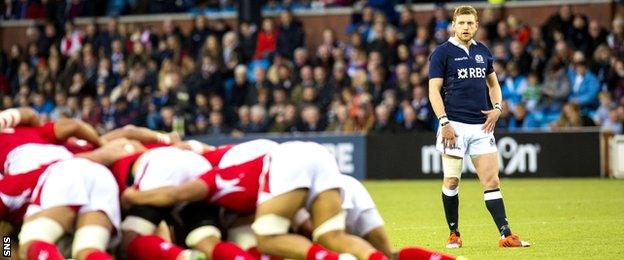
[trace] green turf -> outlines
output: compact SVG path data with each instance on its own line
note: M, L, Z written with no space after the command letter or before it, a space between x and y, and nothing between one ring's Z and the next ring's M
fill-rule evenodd
M418 245L465 256L470 259L624 259L624 245L621 240L624 233L624 181L595 179L503 179L502 190L506 205L508 218L512 231L533 244L530 248L501 249L497 247L498 232L484 204L480 184L475 180L463 180L460 186L460 201L459 226L464 244L464 248L451 250L444 248L448 233L441 200L441 181L370 181L364 182L385 220L392 245L396 248L411 245Z

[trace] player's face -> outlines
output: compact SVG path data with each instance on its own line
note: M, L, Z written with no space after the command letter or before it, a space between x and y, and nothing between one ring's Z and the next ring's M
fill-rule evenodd
M453 28L455 35L455 37L464 42L468 42L468 41L472 40L476 33L478 26L475 15L461 15L457 16L453 22Z

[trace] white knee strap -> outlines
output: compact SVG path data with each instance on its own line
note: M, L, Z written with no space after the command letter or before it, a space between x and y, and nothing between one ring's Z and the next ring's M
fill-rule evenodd
M24 245L29 242L36 241L41 241L54 244L65 232L63 227L56 221L52 219L44 217L42 217L23 224L20 232L18 236L20 245Z
M195 246L202 240L208 237L209 237L213 236L219 238L217 239L221 239L221 233L219 229L214 226L206 225L208 226L203 226L195 229L188 234L185 240L186 245L191 248Z
M319 226L314 230L312 235L313 241L318 241L319 238L323 235L332 231L339 230L345 230L346 222L346 215L345 211L341 211L340 213L329 219Z
M291 224L291 220L275 214L268 214L260 217L255 220L251 227L257 236L258 235L263 236L287 234Z
M461 158L454 158L447 156L442 156L442 161L444 176L446 178L454 177L455 178L461 179L461 175L463 167L463 159Z
M106 228L102 226L96 225L88 225L80 228L75 232L74 238L72 246L72 257L77 259L77 254L81 251L87 249L93 249L101 251L105 251L107 247L108 243L110 239L111 231Z
M12 108L0 112L0 129L7 128L11 128L16 126L20 123L21 119L21 117L18 109Z
M256 246L257 244L256 238L253 230L250 225L244 225L242 226L235 227L228 230L228 240L237 244L245 250Z
M122 232L123 231L131 231L136 233L140 235L149 235L154 233L157 227L154 224L147 220L143 218L134 216L127 216L123 221L121 225Z

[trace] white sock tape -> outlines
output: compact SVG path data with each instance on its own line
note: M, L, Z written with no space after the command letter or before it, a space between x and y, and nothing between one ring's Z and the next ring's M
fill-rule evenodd
M502 193L499 191L493 191L495 192L490 192L484 193L484 200L487 200L502 199Z
M77 259L77 254L81 251L87 249L95 249L101 251L105 251L107 246L110 239L111 232L107 228L97 225L88 225L80 228L75 233L73 242L72 247L72 257Z
M34 241L41 241L49 243L55 243L64 233L64 228L56 221L52 219L44 217L41 217L36 219L29 222L23 224L20 232L18 236L20 245L24 245L29 242Z
M341 211L340 213L329 219L319 226L314 230L312 235L313 241L318 241L319 237L329 232L337 230L345 230L346 224L346 213L345 211Z
M152 223L149 221L143 218L134 216L127 216L123 221L121 225L121 230L126 231L131 231L141 235L149 235L154 233L157 227Z
M205 238L213 236L219 238L217 239L221 239L221 233L219 229L214 226L206 225L208 226L203 226L195 229L188 234L185 240L186 245L191 248L198 244L201 240L205 239Z

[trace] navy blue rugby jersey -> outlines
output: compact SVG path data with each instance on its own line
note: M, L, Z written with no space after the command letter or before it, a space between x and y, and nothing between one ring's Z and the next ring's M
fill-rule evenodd
M463 46L453 37L446 42L437 47L429 58L429 78L443 78L442 96L444 103L446 114L449 120L470 124L481 124L485 122L485 115L480 111L492 109L491 103L486 82L486 76L493 72L493 56L486 46L473 40L468 50Z

